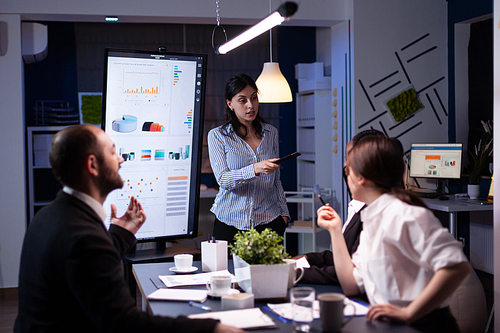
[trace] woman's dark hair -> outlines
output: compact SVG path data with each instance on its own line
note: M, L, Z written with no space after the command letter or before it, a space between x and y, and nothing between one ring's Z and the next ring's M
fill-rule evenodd
M403 189L401 186L404 173L404 163L401 143L396 139L383 136L375 136L367 136L358 141L353 147L349 153L349 165L355 173L371 181L381 190L385 193L391 192L399 199L409 204L424 207L426 207L425 203L417 196Z
M248 86L249 86L258 91L255 81L249 76L245 74L240 74L229 79L226 84L225 89L225 109L224 122L220 130L222 134L229 135L227 127L230 123L234 131L239 137L244 138L248 135L247 130L239 121L234 111L229 108L226 101L231 101L233 97ZM257 109L257 115L252 124L254 130L257 137L261 139L262 123L266 122L260 115Z

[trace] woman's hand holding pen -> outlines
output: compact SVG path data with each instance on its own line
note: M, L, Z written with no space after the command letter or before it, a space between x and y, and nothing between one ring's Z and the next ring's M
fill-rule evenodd
M253 164L254 172L256 175L263 174L270 174L274 172L279 166L278 164L275 164L272 162L278 160L278 157L273 159L266 160Z
M317 211L318 221L318 225L323 228L331 232L337 230L342 230L342 221L336 211L328 204L320 207Z

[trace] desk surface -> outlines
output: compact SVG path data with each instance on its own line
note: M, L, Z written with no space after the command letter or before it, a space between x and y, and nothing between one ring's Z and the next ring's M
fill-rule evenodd
M422 198L423 200L430 209L435 210L446 212L460 212L483 211L489 211L493 210L493 205L484 205L469 203L461 201L452 194L446 196L449 197L449 200L441 200L437 199Z
M150 264L133 264L133 271L140 291L143 296L143 301L148 312L157 315L164 315L174 317L181 315L187 315L205 312L202 310L194 307L190 307L187 302L153 301L148 301L145 296L155 291L159 287L165 287L158 277L160 275L169 275L174 273L169 271L169 268L174 266L174 263L152 263ZM345 325L342 332L388 332L407 333L418 332L410 327L401 325L393 325L383 322L370 323L363 317L355 317ZM274 329L268 330L259 330L259 332L289 332L293 331L292 323L284 323L271 316L278 326L278 330ZM310 285L315 288L317 294L327 292L340 292L341 288L336 286ZM221 309L220 300L208 299L204 304L211 307L213 311L217 311ZM319 320L315 320L312 325L315 332L321 332L321 325ZM261 307L266 306L266 302L256 301L254 306ZM201 273L201 262L197 261L192 264L200 269L197 271ZM201 286L197 287L187 287L190 288L198 288L202 289L206 286ZM230 261L229 270L232 271L232 261Z

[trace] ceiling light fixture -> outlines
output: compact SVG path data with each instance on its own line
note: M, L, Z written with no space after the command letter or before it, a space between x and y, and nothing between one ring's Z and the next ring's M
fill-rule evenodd
M264 63L262 72L257 79L256 84L259 90L259 103L279 103L292 102L293 100L290 87L286 79L281 72L279 67L279 63L272 61L272 29L269 30L270 36L270 62ZM271 12L271 0L269 0L270 10Z
M114 16L106 16L105 19L106 22L116 22L118 21L118 17Z
M216 53L221 54L225 54L249 41L267 31L287 20L297 11L298 5L293 2L285 2L275 11L255 25L250 28L241 34L221 45L216 49Z

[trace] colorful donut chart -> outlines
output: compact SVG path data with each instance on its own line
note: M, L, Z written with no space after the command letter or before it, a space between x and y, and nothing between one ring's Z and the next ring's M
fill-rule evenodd
M126 133L135 131L137 127L137 117L130 115L125 115L120 118L116 119L112 121L112 129L117 132Z
M142 127L142 131L160 132L164 132L165 131L165 127L164 126L154 122L145 122Z

